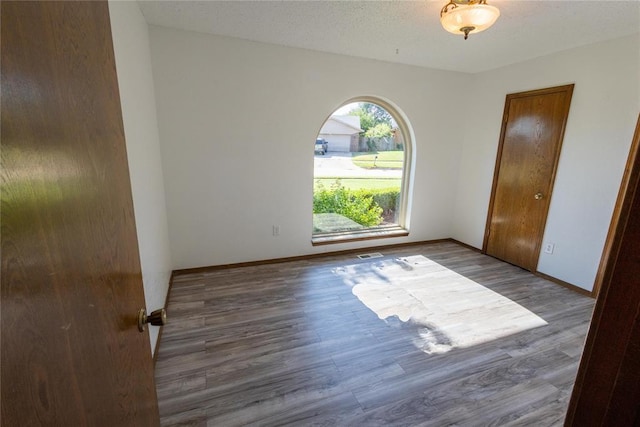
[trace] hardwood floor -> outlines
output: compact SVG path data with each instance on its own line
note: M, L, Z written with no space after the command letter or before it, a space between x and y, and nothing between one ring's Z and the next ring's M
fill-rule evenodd
M156 379L162 425L222 426L261 425L445 426L526 425L545 426L562 425L595 301L522 270L449 241L380 251L385 257L366 260L344 255L175 276L167 309L169 322L164 329L156 366Z

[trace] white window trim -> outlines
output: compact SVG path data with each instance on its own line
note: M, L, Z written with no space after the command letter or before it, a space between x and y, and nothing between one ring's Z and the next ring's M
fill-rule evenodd
M331 113L348 104L362 102L376 104L383 108L394 118L403 137L404 143L404 159L401 183L401 194L397 225L382 226L353 231L328 233L312 233L312 246L375 239L409 236L410 214L411 210L415 169L415 138L413 130L407 117L401 109L389 100L378 96L362 96L349 99L331 112ZM323 121L322 126L328 120L329 116Z

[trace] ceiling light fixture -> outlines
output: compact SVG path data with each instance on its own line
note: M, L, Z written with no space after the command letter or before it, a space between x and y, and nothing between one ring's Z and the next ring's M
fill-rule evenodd
M450 0L450 2L443 7L440 13L440 17L441 23L444 29L454 34L464 33L464 39L466 40L469 34L477 33L486 29L493 25L500 15L498 8L488 5L485 0Z

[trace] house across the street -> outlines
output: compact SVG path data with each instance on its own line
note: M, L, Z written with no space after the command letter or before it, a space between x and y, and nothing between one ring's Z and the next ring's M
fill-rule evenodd
M363 131L360 127L360 117L351 115L331 115L321 128L318 138L324 138L328 143L328 151L341 152L349 152L358 151L359 133Z

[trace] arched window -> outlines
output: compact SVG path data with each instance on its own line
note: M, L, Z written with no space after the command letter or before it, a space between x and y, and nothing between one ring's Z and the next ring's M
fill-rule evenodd
M411 157L413 144L409 125L397 108L380 99L367 97L350 100L330 115L323 124L316 138L314 149L313 225L312 243L319 244L386 237L395 237L408 234L408 205Z

